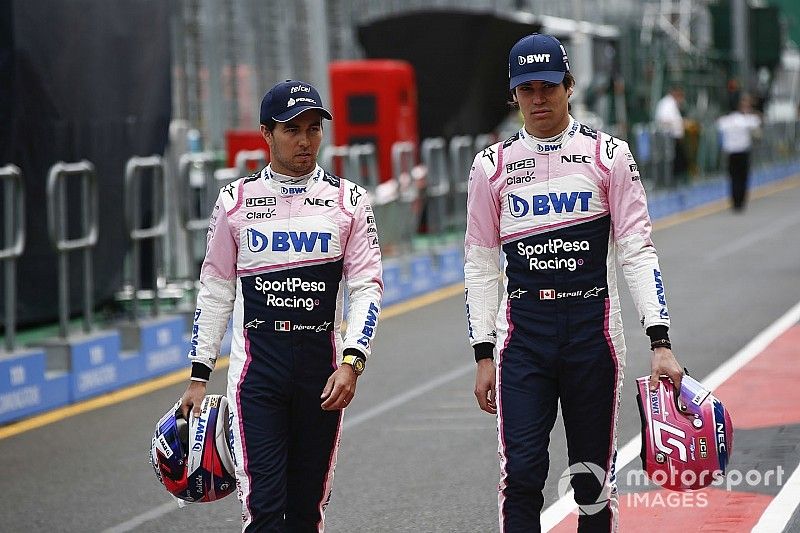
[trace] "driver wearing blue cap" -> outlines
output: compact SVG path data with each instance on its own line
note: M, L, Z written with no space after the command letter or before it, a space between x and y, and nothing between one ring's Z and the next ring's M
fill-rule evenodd
M579 468L567 473L580 510L579 531L613 531L617 528L618 514L615 468L618 412L626 351L615 272L620 263L653 351L650 385L656 387L660 375L668 375L679 388L682 372L672 352L667 332L670 323L661 271L651 237L651 223L637 165L626 142L577 122L568 112L574 83L565 49L553 35L533 34L520 39L509 52L509 87L525 125L509 139L491 146L476 155L469 178L468 217L465 244L465 287L470 340L477 363L475 393L480 409L497 415L501 477L499 488L499 516L501 532L538 532L549 463L549 438L560 405L566 431L570 466Z

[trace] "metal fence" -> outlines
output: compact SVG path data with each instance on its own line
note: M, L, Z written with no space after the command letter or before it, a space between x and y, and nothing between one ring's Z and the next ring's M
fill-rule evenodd
M240 154L235 168L224 168L218 158L211 152L185 153L173 144L165 157L131 158L126 167L126 218L132 243L128 264L129 278L117 297L132 301L135 322L139 297L155 302L162 296L191 307L203 254L208 218L220 186L249 172L247 166L266 164L264 152L258 151ZM469 171L475 154L496 139L490 135L424 139L418 146L403 141L392 146L392 176L384 183L378 180L377 152L372 145L326 146L319 155L321 165L365 187L371 196L380 234L382 252L385 257L404 256L462 239L466 220L466 197ZM50 237L58 254L60 336L67 336L67 255L75 250L83 253L84 331L92 330L92 250L99 231L96 200L98 183L91 162L54 164L48 179L48 217ZM8 208L12 204L22 207L24 191L15 166L0 167L6 208L0 260L5 263L6 307L6 349L13 349L14 341L14 292L14 261L24 249L25 232L22 211ZM665 190L681 184L671 173L673 153L671 139L649 125L637 125L630 143L638 162L643 182L649 190ZM753 143L753 168L797 159L800 154L800 122L765 123ZM713 122L696 134L695 181L722 174L726 158L721 155ZM142 267L139 242L152 239L160 250L163 246L164 258L156 251L153 268L155 290L140 291L137 271ZM140 183L146 174L152 176L154 194L153 219L148 227L142 227ZM81 210L80 237L66 238L67 209ZM76 205L66 205L64 191L68 180L80 179L81 201ZM165 206L177 202L178 218L166 217Z

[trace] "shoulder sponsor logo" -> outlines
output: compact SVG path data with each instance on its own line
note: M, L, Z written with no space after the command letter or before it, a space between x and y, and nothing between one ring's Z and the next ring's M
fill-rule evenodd
M305 206L306 205L318 206L323 207L334 207L335 203L333 199L306 198L304 201Z
M251 211L246 214L246 219L251 220L268 219L273 217L276 213L275 209L267 209L266 211L260 212L255 212Z
M703 458L707 458L708 454L708 450L707 439L704 437L699 437L699 449L700 457Z
M605 144L606 155L609 159L613 159L615 150L619 145L613 137L609 137Z
M590 156L578 154L572 155L561 155L561 163L577 163L586 164L591 163L592 157Z
M359 200L362 195L362 193L357 185L353 185L353 186L350 190L350 204L354 207L356 206Z
M520 138L520 134L521 133L517 132L503 142L503 147L506 148L516 141Z
M489 146L482 151L482 157L487 158L490 160L491 164L495 165L494 157L496 153L492 148L492 146Z
M596 130L585 125L581 124L579 129L580 133L593 139L597 139L597 134Z
M235 199L233 193L234 187L233 183L230 183L225 186L221 188L222 192L229 194L232 200Z
M637 172L638 170L638 164L630 164L629 166L629 170L632 172Z
M506 173L511 173L518 170L525 169L530 169L535 167L535 158L529 158L525 159L516 161L506 164Z
M640 181L640 175L638 174L636 174L631 176L631 181L633 182Z
M245 199L245 207L267 207L276 205L276 197L251 197Z
M369 246L372 250L373 249L379 248L379 241L378 236L374 235L370 237L369 238Z
M330 174L326 172L324 174L322 179L330 184L335 187L340 187L340 182L339 178Z
M564 192L558 193L552 192L547 194L533 195L530 202L520 196L510 193L508 195L508 205L510 214L517 219L525 216L529 213L533 216L547 215L552 211L559 213L572 213L577 209L581 212L585 212L589 210L589 202L593 193L589 191L584 191L580 192Z
M315 250L318 243L320 252L328 252L330 242L332 237L332 233L314 231L310 232L302 231L273 231L271 238L255 229L247 228L247 242L249 250L254 253L262 252L270 248L271 251L278 252L296 251L297 252L311 252Z

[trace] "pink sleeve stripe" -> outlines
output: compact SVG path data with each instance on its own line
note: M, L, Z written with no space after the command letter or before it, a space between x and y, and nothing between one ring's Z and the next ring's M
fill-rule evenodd
M608 174L611 170L603 164L601 160L600 149L601 142L600 138L601 136L598 132L598 138L595 144L595 161L597 165L604 173Z
M338 198L338 203L340 210L350 218L353 219L355 216L355 208L352 214L345 209L344 205L344 201L345 187L341 179L340 184Z
M237 189L238 194L237 197L237 203L225 214L230 215L236 212L241 206L243 202L244 194L244 190L243 192L244 187L243 181Z
M493 176L488 179L490 183L494 181L499 177L502 172L503 166L503 146L501 142L498 146L498 161L497 168Z

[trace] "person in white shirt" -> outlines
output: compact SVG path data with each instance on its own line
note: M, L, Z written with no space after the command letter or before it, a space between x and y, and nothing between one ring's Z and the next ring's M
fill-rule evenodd
M719 132L722 150L728 157L728 166L731 183L731 195L734 211L741 212L745 207L750 161L750 152L752 147L754 134L759 130L761 123L759 115L753 112L750 95L744 94L739 99L738 108L717 120L717 128Z
M674 145L674 155L672 168L673 172L673 178L683 178L688 168L688 162L685 151L684 144L684 121L680 109L686 99L682 88L678 86L672 86L669 93L667 94L658 101L655 111L655 121L658 129L665 132L673 139Z

